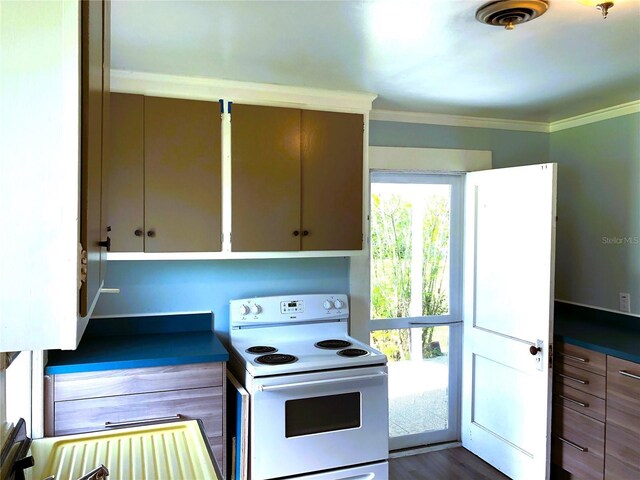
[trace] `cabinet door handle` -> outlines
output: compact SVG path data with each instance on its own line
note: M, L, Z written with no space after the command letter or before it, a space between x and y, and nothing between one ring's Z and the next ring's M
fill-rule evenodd
M587 408L589 405L588 403L584 403L563 395L562 394L558 394L558 397L569 402L577 405L581 407Z
M310 232L306 230L303 230L302 235L304 236L308 236Z
M620 370L619 373L620 374L624 376L638 380L640 380L640 376L633 374L624 370Z
M293 232L293 236L299 236L300 233L299 230L294 230Z
M588 385L589 383L589 381L573 377L565 374L559 373L558 372L558 376L562 377L567 379L584 385Z
M589 361L589 359L587 359L579 357L561 352L558 352L558 354L562 356L571 360L578 361L584 363L588 363Z
M143 231L142 229L136 229L134 233L134 235L138 237L142 236L144 232Z
M110 252L111 250L111 240L109 236L106 237L108 238L104 241L99 241L98 244L101 247L106 247L107 252Z
M141 425L150 424L158 422L168 421L173 420L178 420L182 419L182 414L176 414L176 415L165 417L159 417L155 418L134 420L118 422L105 422L105 428L113 428L129 426Z
M147 232L147 236L150 237L155 237L155 232L154 230L150 230Z
M588 449L568 440L558 435L554 436L560 441L582 452L586 452L589 450Z

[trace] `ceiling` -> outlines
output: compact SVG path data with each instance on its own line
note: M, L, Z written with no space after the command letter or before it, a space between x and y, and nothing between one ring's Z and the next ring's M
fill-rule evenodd
M546 14L511 31L475 21L475 12L484 0L254 1L112 1L112 68L116 69L373 93L378 95L373 109L447 114L530 121L551 122L640 99L640 0L617 0L606 21L598 11L575 0L550 0Z

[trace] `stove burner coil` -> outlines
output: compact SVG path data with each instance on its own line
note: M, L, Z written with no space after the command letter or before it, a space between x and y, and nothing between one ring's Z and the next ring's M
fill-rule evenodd
M298 358L292 355L286 354L280 354L276 353L274 354L269 354L260 356L255 359L257 363L268 365L278 365L292 363L297 362Z
M345 348L350 346L353 344L350 342L345 340L335 339L326 340L320 341L314 344L315 347L322 349L334 349L336 350Z
M345 357L356 357L368 355L368 352L365 350L357 348L347 348L336 353L339 355Z
M265 354L274 353L278 351L277 348L270 346L265 346L262 345L258 346L254 346L250 347L245 350L247 353L254 354Z

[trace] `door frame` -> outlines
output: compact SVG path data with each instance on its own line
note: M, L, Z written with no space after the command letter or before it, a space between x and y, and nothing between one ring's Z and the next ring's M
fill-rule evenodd
M463 174L415 172L372 171L370 175L370 186L380 180L400 184L450 185L450 195L449 294L449 314L439 315L369 320L369 331L417 328L426 328L432 326L449 326L448 387L448 405L447 428L442 430L429 431L389 438L389 446L390 450L418 447L424 445L458 440L460 436L460 399L462 370L462 258L464 211L464 178Z
M484 150L472 150L371 146L369 150L369 173L383 171L442 174L462 174L473 171L492 169L492 152ZM349 280L350 294L350 314L349 331L352 336L369 345L371 328L370 309L370 239L368 235L365 243L366 255L350 258ZM459 335L462 339L462 323L442 322L441 317L432 317L434 322L424 323L435 325L447 323L450 327L450 336L456 335L456 330L460 330ZM370 222L370 202L369 183L367 183L365 208L367 221ZM457 387L461 386L461 362L458 370ZM459 416L455 432L456 439L460 439ZM458 398L456 409L460 413L460 394L454 392ZM461 212L460 222L464 222L464 212ZM431 441L446 441L435 438ZM462 361L460 348L460 358L455 361ZM387 320L377 320L383 323ZM370 232L369 227L365 231ZM465 189L463 184L461 190Z

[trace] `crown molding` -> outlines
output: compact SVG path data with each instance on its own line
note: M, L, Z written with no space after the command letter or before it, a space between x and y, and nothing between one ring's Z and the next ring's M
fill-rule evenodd
M551 133L588 124L610 119L635 113L640 113L640 100L634 101L610 107L592 112L549 123L549 132Z
M363 113L369 112L369 119L379 121L507 130L543 133L551 133L600 121L640 112L640 100L635 101L548 123L529 121L417 112L385 110L371 110L372 102L378 95L366 92L355 92L227 80L205 77L199 77L159 74L111 69L111 90L115 92L216 101L222 99L233 102Z
M489 118L428 113L382 110L371 110L369 120L437 125L464 127L498 129L546 133L550 133L631 114L640 112L640 100L626 103L548 123Z
M289 107L331 110L363 113L371 111L372 102L378 96L370 93L330 90L227 80L205 77L184 76L128 71L112 69L110 74L111 90L115 92L212 101L224 100L241 103L262 104Z
M370 113L370 120L410 123L412 123L464 127L483 128L523 131L542 133L549 133L549 124L544 122L538 122L488 118L454 115L384 110L372 110Z

